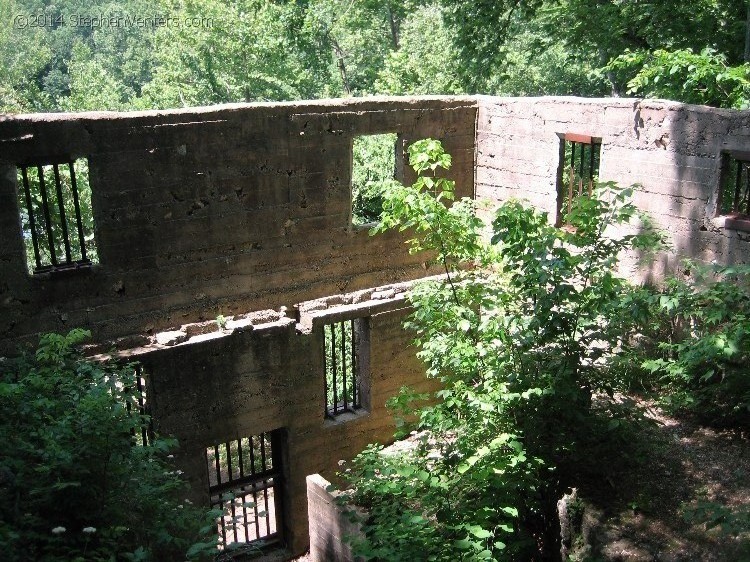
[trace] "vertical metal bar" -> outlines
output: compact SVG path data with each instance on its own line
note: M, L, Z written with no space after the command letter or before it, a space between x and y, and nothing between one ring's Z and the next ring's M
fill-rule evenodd
M254 522L256 534L255 535L256 539L260 537L260 528L258 518L258 509L257 486L255 482L252 484L253 496L253 504ZM251 457L252 473L254 476L257 472L255 466L255 443L252 436L249 438L250 442ZM262 434L261 437L262 440Z
M329 414L329 405L328 394L329 392L328 375L330 368L330 361L328 357L327 335L328 331L328 326L324 326L323 332L324 340L324 383L324 396L325 400L324 411L324 417L327 417Z
M242 498L243 521L243 525L245 532L245 541L249 543L249 535L247 523L247 512L245 488L242 488L243 493ZM238 459L239 477L242 478L245 476L243 456L242 443L242 437L238 441Z
M574 179L574 171L571 166L569 181L568 189L567 206L567 213L570 214L572 210L573 193Z
M584 176L585 154L585 149L586 145L582 143L579 143L580 145L579 168L579 177L582 179Z
M260 531L259 514L258 501L257 492L257 488L255 483L253 483L252 488L253 497L253 501L254 507L253 506L254 515L255 537L257 539L261 537Z
M227 459L227 481L230 482L233 480L233 471L231 453L231 442L227 441L225 444ZM232 498L230 501L231 506L232 526L233 531L234 535L234 542L238 541L237 523L236 514L236 498Z
M25 166L21 168L22 172L22 177L29 222L29 226L31 231L32 241L34 252L36 267L37 268L41 267L41 263L37 237L36 227L28 177L27 169Z
M338 411L337 379L337 369L335 335L335 324L330 325L331 331L331 345L332 371L333 396L331 412L335 415Z
M575 155L576 143L572 141L566 141L570 143L571 151L570 165L573 172L575 171Z
M739 199L741 187L741 183L742 169L743 165L741 161L735 161L736 163L737 171L735 181L735 188L733 200L733 204L731 212L738 212L739 206Z
M250 468L252 476L256 474L255 464L255 460L254 447L253 436L249 437L250 453L251 468Z
M353 408L357 408L360 406L359 401L359 379L357 370L356 349L356 337L355 320L351 319L351 353L352 375L352 404Z
M266 536L270 535L270 518L268 498L267 489L267 480L265 479L263 480L264 486L263 490L264 500L264 504L266 516L265 515L266 525ZM262 433L260 439L261 437L261 453L263 461L263 470L266 471L266 457L267 459L265 448L266 434ZM270 452L272 456L272 449Z
M238 462L239 478L245 477L244 470L243 456L242 443L242 437L237 442L238 458Z
M280 432L276 431L271 433L271 439L272 461L275 471L275 475L273 479L273 486L274 524L274 532L278 534L283 534L283 505L282 496L283 492L282 467L283 463L282 454L283 446Z
M266 472L266 463L265 440L265 433L262 433L259 437L260 442L261 462L261 472Z
M224 503L221 497L221 493L217 491L218 503L218 507L222 509L222 514L220 517L220 522L222 538L224 547L226 547L226 529L224 517ZM215 466L216 484L217 486L221 484L220 449L218 445L214 445L214 456Z
M745 204L746 208L745 213L750 215L750 169L747 162L743 162L743 166L745 170L746 177L745 188Z
M67 222L65 213L62 188L58 164L53 164L53 169L56 187L56 192L62 232L63 242L64 240L65 254L66 258L65 263L71 263L71 253L70 244L67 226Z
M231 442L226 442L225 444L227 459L227 482L234 480L233 475L233 471L231 455Z
M585 156L587 144L580 144L579 168L578 187L578 197L582 196L583 192L584 178L584 172Z
M143 416L146 416L145 396L143 383L141 376L141 366L136 366L135 371L138 407L141 418L140 423L143 424ZM147 426L141 425L141 436L143 445L146 446L149 442L149 430Z
M81 260L84 261L88 259L86 251L80 207L74 162L71 161L68 163L71 181L71 188L73 196L74 206L81 253Z
M220 450L218 445L214 446L215 465L215 469L217 485L221 484L221 478L220 455Z
M346 346L346 321L340 321L341 337L341 346L342 368L342 388L343 404L342 411L346 411L348 409L347 382Z
M46 223L46 229L49 248L50 252L51 262L53 266L57 265L57 261L50 213L49 206L44 178L44 172L43 168L40 164L37 168L39 176L39 180L40 192L42 199L44 215Z

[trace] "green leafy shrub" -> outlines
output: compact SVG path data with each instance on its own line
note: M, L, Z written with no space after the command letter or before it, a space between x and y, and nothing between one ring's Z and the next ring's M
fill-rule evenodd
M89 334L75 329L67 335L50 334L43 336L34 355L0 363L0 443L0 542L5 561L36 560L172 560L199 557L216 552L215 515L190 505L185 498L185 486L169 460L177 442L161 437L146 445L135 442L149 420L137 410L136 383L133 367L87 361L73 348Z
M697 414L702 420L734 425L746 425L750 420L750 295L750 266L711 266L707 268L689 264L693 280L671 278L664 287L645 296L652 331L649 339L641 343L653 351L643 363L644 368L660 378L655 383L667 392L661 400L674 407L687 409Z
M559 553L560 536L556 505L570 479L564 466L574 455L577 444L592 427L592 393L622 386L609 364L627 334L614 316L627 284L613 273L620 250L651 246L656 241L652 233L609 237L610 226L629 222L638 212L629 201L631 190L604 183L596 188L593 197L581 196L566 219L570 229L556 229L546 216L515 200L502 204L494 215L491 244L482 235L486 227L475 212L475 201L454 201L454 182L439 176L452 162L438 141L427 139L410 146L410 162L419 177L413 186L392 185L386 190L379 232L393 227L411 232L410 251L429 251L445 270L446 280L423 282L408 295L414 310L407 325L416 332L416 343L428 374L444 383L436 404L420 410L418 427L426 434L410 455L390 458L371 448L356 459L349 475L355 502L370 510L358 552L368 559L401 560L410 557L425 560L544 560ZM402 395L397 400L402 411L406 401Z

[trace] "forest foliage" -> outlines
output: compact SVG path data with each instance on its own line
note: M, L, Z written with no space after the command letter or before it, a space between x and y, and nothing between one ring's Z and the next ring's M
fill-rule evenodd
M195 106L229 102L287 100L380 94L446 94L475 93L517 95L563 94L588 96L631 95L666 98L727 107L745 107L750 99L748 80L748 7L743 0L632 2L589 0L504 0L488 2L469 0L153 0L65 0L6 0L0 7L0 112L19 112L144 109Z
M99 362L83 357L76 347L91 334L77 328L66 335L52 334L43 335L36 352L0 362L0 439L4 445L0 455L0 541L4 559L12 562L29 560L114 561L198 560L211 559L217 548L215 516L219 513L194 505L185 497L189 492L173 459L177 444L174 439L151 434L150 417L143 412L135 365Z
M580 472L595 470L598 456L617 456L616 449L635 435L629 422L640 415L620 398L637 392L649 396L671 410L691 413L710 423L742 428L750 422L750 379L746 368L750 359L750 268L745 266L697 268L690 279L671 278L661 287L635 287L617 275L618 260L624 250L652 251L660 248L662 239L630 201L634 189L601 182L590 195L581 195L564 218L565 228L554 227L546 215L516 200L502 202L489 225L478 214L478 202L470 199L454 200L455 182L439 176L452 162L438 141L427 139L410 146L410 163L419 177L411 187L393 183L385 190L382 217L372 233L395 229L408 233L411 252L428 252L445 272L445 279L420 282L407 296L414 309L407 321L428 376L440 380L441 388L424 407L426 397L405 389L389 403L401 417L399 436L412 431L412 447L386 455L378 445L369 446L342 474L350 487L344 497L367 509L367 517L361 520L363 535L354 541L355 550L367 560L559 560L561 545L558 499L580 484ZM636 235L618 227L637 221L641 224Z

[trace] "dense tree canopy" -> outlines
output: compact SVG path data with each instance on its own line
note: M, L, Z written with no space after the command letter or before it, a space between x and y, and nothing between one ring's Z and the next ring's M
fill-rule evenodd
M592 0L155 0L64 0L6 0L0 7L0 110L8 112L179 107L241 101L281 100L379 94L435 94L478 93L520 95L560 94L594 96L615 94L659 97L730 107L745 107L750 98L748 25L750 8L745 0L648 1Z

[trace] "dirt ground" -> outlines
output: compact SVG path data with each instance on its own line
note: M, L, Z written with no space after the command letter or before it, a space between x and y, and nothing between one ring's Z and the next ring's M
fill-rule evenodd
M652 404L641 403L646 417L654 423L637 439L642 442L624 443L620 451L608 459L600 459L604 470L588 481L583 481L579 493L583 506L579 532L573 551L576 560L692 562L696 561L715 562L750 561L750 443L747 433L709 428L690 420L669 416Z

